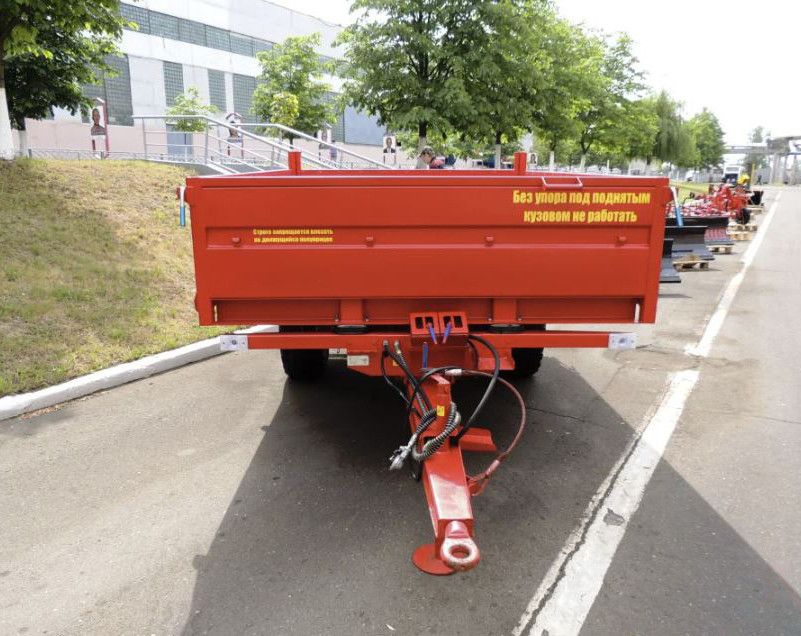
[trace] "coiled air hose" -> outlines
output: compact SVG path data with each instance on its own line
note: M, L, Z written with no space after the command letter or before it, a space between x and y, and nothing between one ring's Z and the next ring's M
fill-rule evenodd
M494 368L492 374L476 370L467 370L452 366L427 369L418 380L408 367L398 342L394 342L396 351L392 353L388 342L384 341L384 355L391 357L405 373L413 387L412 396L408 399L393 385L407 403L407 421L414 408L415 399L419 402L422 412L419 423L407 444L397 449L391 458L391 471L400 468L409 454L419 464L434 454L451 435L461 423L461 416L456 408L455 403L451 403L447 421L443 431L425 443L419 452L416 447L418 440L437 418L436 413L422 388L422 383L429 377L437 373L454 376L460 375L489 378L490 381L481 399L467 422L454 438L457 443L468 430L486 403L497 382L501 382L515 397L521 410L521 417L517 432L509 446L492 461L484 471L468 479L476 495L483 491L489 478L517 445L525 428L527 412L524 400L515 387L505 379L500 377L500 357L494 346L483 337L472 334L468 338L482 344L490 350L494 359ZM382 355L382 369L385 379L390 382L385 372Z
M423 446L422 451L418 452L413 444L411 448L411 455L415 461L421 462L428 458L436 452L448 438L461 422L461 417L456 408L455 403L451 402L449 414L443 431L433 438L427 441Z

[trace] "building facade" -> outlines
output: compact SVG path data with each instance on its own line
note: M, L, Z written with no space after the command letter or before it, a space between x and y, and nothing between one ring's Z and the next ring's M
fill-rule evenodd
M320 34L321 42L317 52L324 59L336 59L342 54L332 46L342 27L264 0L140 0L121 4L121 14L139 28L125 30L119 46L122 55L109 59L119 74L103 78L101 85L85 87L85 95L104 99L108 110L110 151L140 153L144 148L141 124L135 117L163 117L168 106L189 87L195 87L206 102L216 107L220 118L231 112L240 113L246 121L256 121L250 110L252 96L261 69L255 54L269 49L289 36ZM35 150L77 150L90 148L89 120L57 108L52 119L26 122L28 147ZM348 107L333 127L333 139L375 156L380 154L384 130L375 119ZM332 88L327 98L333 99L342 84L336 76L326 76L326 81ZM150 121L149 126L164 125Z

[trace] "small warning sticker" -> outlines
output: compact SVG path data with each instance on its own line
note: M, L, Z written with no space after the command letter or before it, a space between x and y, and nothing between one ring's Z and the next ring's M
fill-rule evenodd
M333 243L334 237L334 230L329 228L254 228L252 232L254 244L328 244Z

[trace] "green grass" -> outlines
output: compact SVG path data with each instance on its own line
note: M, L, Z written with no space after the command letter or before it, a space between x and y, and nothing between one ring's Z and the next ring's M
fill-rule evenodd
M178 227L175 189L187 175L182 169L141 162L20 160L0 163L0 395L28 391L56 383L96 370L208 337L226 330L198 327L193 303L194 277L189 228Z
M690 182L672 181L671 185L678 187L678 193L679 201L682 201L689 196L692 191L696 194L707 194L709 183L700 183Z

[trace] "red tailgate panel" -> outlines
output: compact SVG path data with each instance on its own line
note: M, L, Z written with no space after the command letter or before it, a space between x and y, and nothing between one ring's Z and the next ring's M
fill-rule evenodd
M287 325L406 324L410 313L417 311L466 311L470 323L609 323L654 322L664 225L664 207L670 196L666 179L483 171L379 171L373 172L329 171L188 178L187 199L191 206L198 303L201 324L283 324Z

